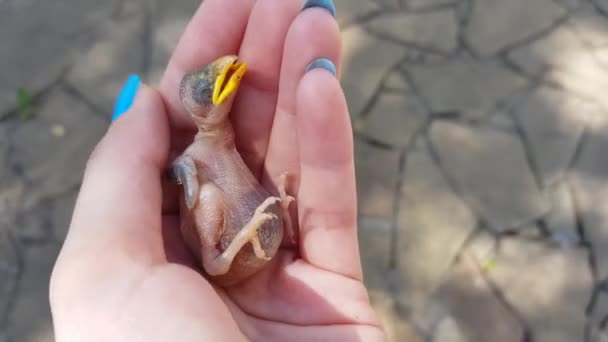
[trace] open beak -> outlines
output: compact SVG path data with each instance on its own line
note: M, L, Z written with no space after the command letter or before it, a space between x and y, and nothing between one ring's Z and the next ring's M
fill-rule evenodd
M244 62L239 62L235 59L232 63L227 63L216 79L213 92L212 101L214 105L220 105L233 93L237 91L241 80L247 69L247 64Z

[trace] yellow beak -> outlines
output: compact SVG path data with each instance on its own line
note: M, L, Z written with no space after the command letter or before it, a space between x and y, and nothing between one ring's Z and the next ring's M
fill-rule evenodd
M233 93L238 89L241 80L247 69L247 64L244 62L237 63L236 61L225 67L217 78L214 85L214 90L212 98L213 105L220 105Z

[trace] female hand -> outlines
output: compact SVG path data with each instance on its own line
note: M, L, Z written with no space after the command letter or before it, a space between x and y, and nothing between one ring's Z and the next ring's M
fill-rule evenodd
M363 283L357 238L355 182L351 126L343 92L335 75L340 68L340 35L331 0L307 1L303 11L301 0L206 0L195 14L180 40L157 90L132 80L128 88L137 90L133 104L115 121L90 157L68 235L52 275L50 297L57 341L229 341L249 340L278 341L373 341L385 339ZM231 117L237 135L237 146L251 170L270 189L283 171L288 171L294 180L289 189L297 204L298 244L284 246L264 270L239 285L225 289L213 287L198 271L180 236L178 225L177 190L165 177L168 164L193 138L194 128L177 95L182 74L226 54L235 54L248 63L248 73L241 84Z

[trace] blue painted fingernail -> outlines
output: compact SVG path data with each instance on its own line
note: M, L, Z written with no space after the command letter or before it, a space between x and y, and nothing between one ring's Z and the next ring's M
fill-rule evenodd
M315 7L323 8L330 12L330 14L334 17L336 17L336 9L333 1L331 0L306 0L305 2L302 10Z
M132 104L135 97L141 81L140 77L134 74L130 75L120 92L115 103L112 121L114 121L127 111L128 111Z
M337 75L336 67L332 61L326 58L320 58L315 60L308 65L306 69L307 72L311 70L319 68L324 69L330 72L335 76Z

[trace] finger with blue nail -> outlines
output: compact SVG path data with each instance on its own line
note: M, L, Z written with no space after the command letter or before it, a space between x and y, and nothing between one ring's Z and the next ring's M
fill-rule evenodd
M336 10L332 0L308 0L303 3L297 15L293 20L286 34L282 56L281 74L278 81L278 93L275 113L272 125L272 134L265 155L265 167L268 173L273 176L277 175L284 169L297 175L300 171L299 147L299 136L292 133L300 129L299 124L295 118L301 116L296 107L297 91L302 79L309 73L316 73L320 70L334 78L333 83L341 65L341 40L339 28L335 18Z
M332 0L306 0L303 9L312 8L321 8L327 10L334 18L336 15L336 11L335 6Z
M123 114L130 109L131 106L139 88L141 81L139 76L135 75L132 75L128 77L116 99L112 117L112 121L116 120Z

